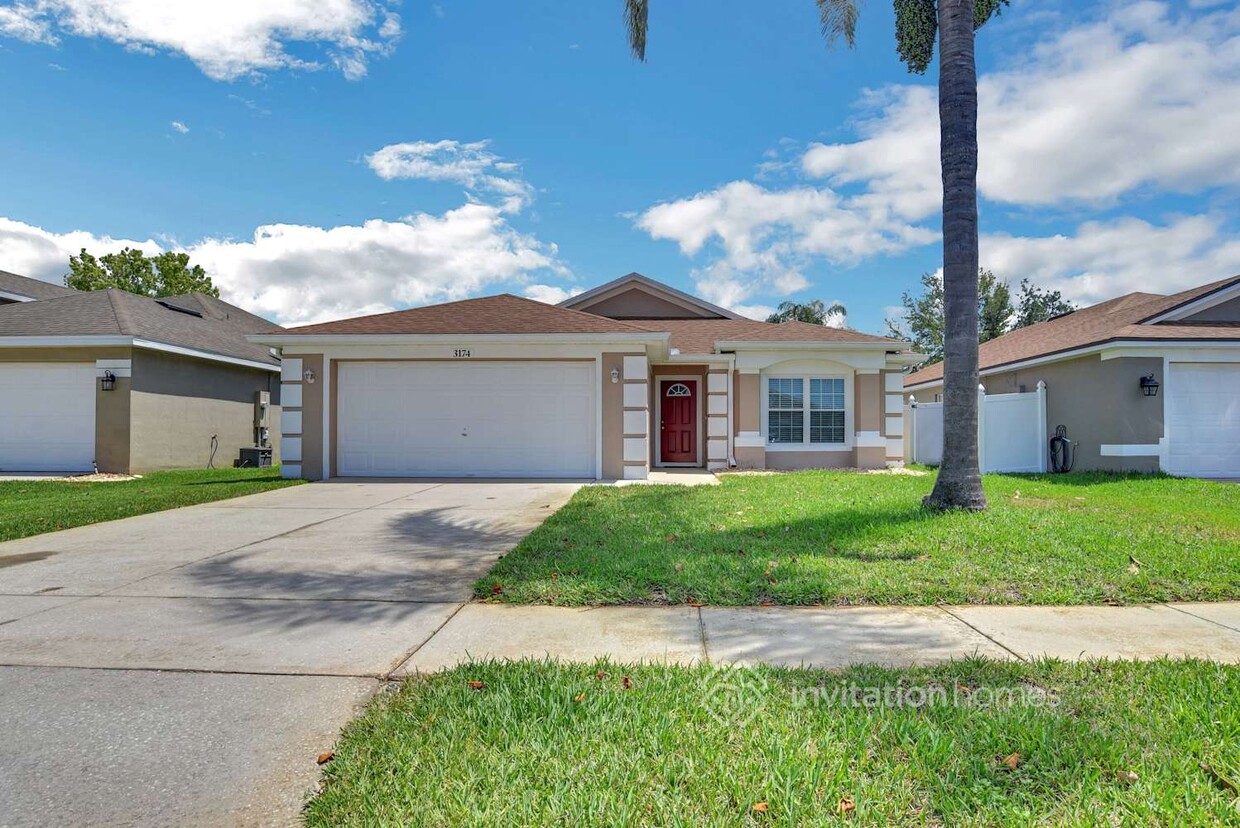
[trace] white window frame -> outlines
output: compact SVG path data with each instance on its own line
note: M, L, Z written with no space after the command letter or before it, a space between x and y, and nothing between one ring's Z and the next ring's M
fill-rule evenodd
M851 375L836 373L772 372L761 372L760 387L762 396L761 417L761 435L767 452L805 451L816 452L835 452L852 451L855 447L853 384ZM769 379L798 379L802 381L803 401L803 434L801 443L774 443L769 440ZM844 388L844 443L811 443L811 383L812 379L823 379L842 380Z

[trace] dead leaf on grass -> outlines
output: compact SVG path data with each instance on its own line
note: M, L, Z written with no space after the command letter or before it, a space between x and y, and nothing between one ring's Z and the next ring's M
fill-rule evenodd
M1130 574L1139 574L1140 570L1145 564L1129 554L1129 565L1127 569Z
M579 703L586 698L586 692L582 692L574 697L573 698L574 703Z
M1115 778L1120 782L1124 784L1132 784L1137 782L1139 778L1137 773L1129 770L1125 771L1115 771Z
M840 798L837 807L837 813L845 816L855 811L855 801L850 797L844 796Z
M493 595L499 595L502 591L502 584L497 583L492 586L491 593Z
M329 752L320 753L316 758L316 762L318 765L322 765L330 761L334 758L334 752L328 751Z
M1014 752L999 760L1000 765L1011 771L1015 771L1021 763L1022 759L1021 753Z
M482 690L485 686L485 682L478 680L467 680L467 685L473 689L478 690Z
M769 804L765 801L760 801L762 802L757 802L752 805L751 808L754 812L761 813L767 813L769 810Z
M632 679L626 675L622 677L622 685L625 690L632 689Z
M597 671L596 674L596 680L601 681L605 680L609 675L604 671Z

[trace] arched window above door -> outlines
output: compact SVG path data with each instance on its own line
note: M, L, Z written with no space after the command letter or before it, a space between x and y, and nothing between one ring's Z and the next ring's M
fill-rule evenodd
M665 394L668 397L688 397L693 395L690 389L685 383L676 383L667 387Z

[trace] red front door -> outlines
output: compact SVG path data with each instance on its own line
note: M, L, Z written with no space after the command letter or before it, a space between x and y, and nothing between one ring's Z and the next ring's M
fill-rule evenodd
M660 380L659 391L661 398L661 426L660 430L661 448L660 460L664 463L697 463L698 421L696 408L697 382L693 380Z

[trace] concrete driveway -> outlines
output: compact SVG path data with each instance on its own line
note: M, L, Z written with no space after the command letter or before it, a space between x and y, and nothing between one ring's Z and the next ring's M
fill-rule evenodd
M0 825L85 824L292 824L318 773L314 757L331 746L340 728L397 668L469 599L471 584L505 551L567 500L579 484L521 481L332 481L127 519L0 544L0 758Z

